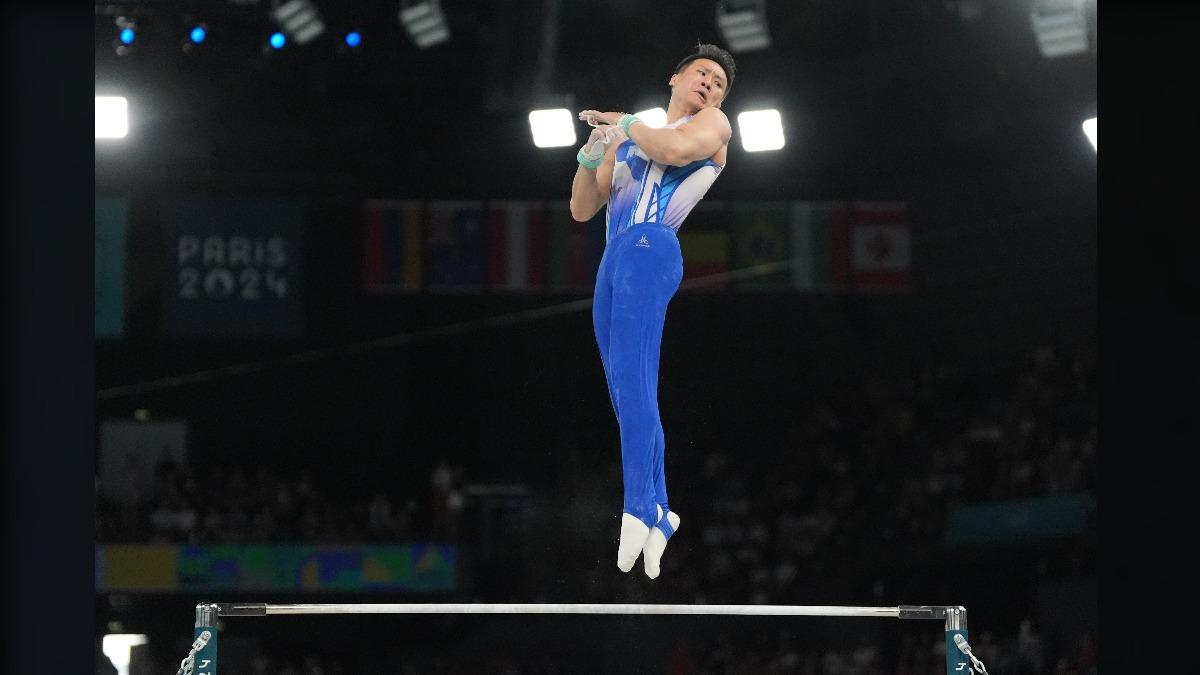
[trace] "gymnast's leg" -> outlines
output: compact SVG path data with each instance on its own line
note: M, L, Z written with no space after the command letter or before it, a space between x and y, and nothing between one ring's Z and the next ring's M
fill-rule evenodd
M674 233L659 224L632 228L616 242L615 258L609 261L610 283L612 293L609 328L608 370L610 387L620 427L624 497L621 536L618 552L618 567L624 571L631 569L652 531L664 516L665 490L661 457L664 447L657 401L658 359L667 306L682 279L682 260Z

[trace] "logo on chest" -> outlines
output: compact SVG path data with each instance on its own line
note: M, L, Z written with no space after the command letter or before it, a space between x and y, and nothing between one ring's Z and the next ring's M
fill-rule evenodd
M638 247L649 248L650 244L647 237L644 233L640 238L634 245Z

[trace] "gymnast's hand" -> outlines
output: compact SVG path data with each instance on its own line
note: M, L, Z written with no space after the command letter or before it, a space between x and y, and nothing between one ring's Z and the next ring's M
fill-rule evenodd
M587 141L577 154L577 160L581 166L590 169L598 169L604 157L609 144L614 141L623 142L626 137L621 127L613 125L602 125L593 129Z
M613 125L600 125L593 130L580 152L585 157L590 161L597 162L602 159L609 144L615 141L619 143L624 141L626 137L621 127Z
M625 113L621 112L601 112L594 110L585 110L579 113L579 119L586 122L593 127L602 124L616 125Z

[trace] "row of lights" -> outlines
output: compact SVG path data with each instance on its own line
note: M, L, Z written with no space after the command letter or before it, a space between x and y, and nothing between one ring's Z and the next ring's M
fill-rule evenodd
M785 143L780 112L776 108L741 112L737 117L739 133L744 149L749 152L780 150ZM570 111L564 108L537 110L529 112L529 121L534 144L540 148L571 146L578 142L575 121ZM635 113L648 127L659 128L667 124L667 112L659 107Z
M741 112L737 116L738 129L743 148L747 152L771 151L782 149L785 144L781 114L776 108ZM528 118L535 147L546 148L572 146L578 142L575 131L576 127L573 117L566 108L530 111ZM663 127L667 121L667 114L661 107L639 112L634 114L652 128ZM1082 130L1097 152L1097 117L1086 119L1082 124Z
M307 44L325 33L326 25L316 4L311 0L283 0L273 6L270 12L271 20L281 29L270 34L266 42L268 49L281 50L292 40L298 45ZM424 49L445 43L450 39L450 30L447 19L440 6L440 0L400 0L397 18L417 47ZM115 21L118 35L113 45L119 55L130 54L138 37L137 18L119 15ZM195 24L189 31L183 45L184 51L190 51L207 39L209 30L205 24ZM363 34L355 29L344 34L343 41L348 48L356 49L363 44Z
M116 42L116 50L118 54L125 55L129 53L137 40L138 34L136 25L132 22L126 22L119 25ZM188 30L187 39L184 44L185 50L189 50L204 43L208 37L208 28L203 24L198 24ZM267 43L272 49L279 50L284 48L288 42L286 34L277 30L268 37ZM352 30L344 34L343 43L352 49L360 47L364 39L360 31Z
M779 150L785 146L781 113L775 109L743 111L736 116L743 149L748 152ZM528 117L534 144L540 148L571 146L577 144L576 123L570 111L564 108L531 111ZM126 98L95 96L95 138L124 138L128 132L128 104ZM667 112L661 108L653 108L635 114L651 128L659 128L667 124ZM1097 118L1093 117L1083 122L1082 129L1097 152Z

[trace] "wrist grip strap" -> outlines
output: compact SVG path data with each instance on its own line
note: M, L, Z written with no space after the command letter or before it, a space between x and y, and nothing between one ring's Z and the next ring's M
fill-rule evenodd
M581 148L577 154L577 162L586 168L591 169L596 169L600 164L603 158L593 160L586 157L586 156Z

